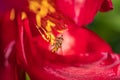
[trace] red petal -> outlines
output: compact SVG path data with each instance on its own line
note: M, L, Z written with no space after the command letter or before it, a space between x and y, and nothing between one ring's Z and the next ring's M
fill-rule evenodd
M69 25L72 26L67 29L69 30L62 35L68 37L69 41L71 41L72 37L74 40L72 45L65 45L70 47L72 47L67 49L66 53L64 53L65 52L63 48L63 53L64 54L59 53L60 55L52 53L48 50L48 43L44 41L40 35L36 36L34 36L31 34L30 27L28 20L27 19L23 21L18 22L21 23L19 27L19 37L17 45L17 52L19 63L22 67L23 66L29 75L31 79L36 80L41 80L39 79L46 80L50 80L48 79L55 80L53 79L62 80L70 80L74 79L79 80L91 79L91 80L95 79L99 80L100 79L106 80L113 79L119 79L119 77L118 77L120 74L119 69L120 59L118 55L113 54L111 49L107 43L103 40L99 38L96 34L85 28L76 28L75 25ZM63 45L65 44L63 41Z
M9 9L14 8L18 10L26 10L28 7L28 1L26 0L16 0L18 1L14 0L1 0L0 4L0 8L1 12L4 11L11 10Z
M13 19L13 21L11 20L10 19L10 13L9 11L7 12L3 14L2 14L1 18L0 27L0 40L1 44L0 49L0 58L1 56L0 61L0 79L3 80L16 80L20 79L24 80L25 78L24 73L25 72L20 70L22 70L16 63L16 58L15 56L16 52L15 45L16 41L16 37L17 33L16 35L17 29L16 25ZM16 71L18 71L22 74L20 74Z
M94 18L94 17L99 9L100 9L101 5L103 2L103 0L98 0L100 1L96 0L59 0L61 1L57 0L56 1L56 5L58 10L62 12L66 17L67 15L70 19L74 20L74 21L77 25L84 26L92 22ZM104 2L105 4L107 0L104 0ZM107 7L107 6L108 5L104 6Z
M100 11L104 12L107 11L108 11L114 8L113 7L111 0L104 0L104 2L102 4Z
M31 21L31 16L28 15L28 19L21 20L20 12L19 14L18 12L16 22L12 21L10 21L6 15L5 22L1 19L2 23L0 23L0 25L2 25L0 37L3 44L0 48L1 52L8 46L7 51L11 49L11 55L8 60L10 65L6 67L2 66L6 60L1 58L0 57L0 61L2 64L0 63L0 69L3 71L0 71L0 79L4 80L9 78L11 80L18 78L20 74L14 74L17 72L17 73L21 73L21 66L28 73L31 79L36 80L50 80L48 79L55 80L83 80L87 79L96 80L108 80L112 79L114 80L119 79L120 73L120 69L119 63L120 65L120 59L119 55L113 53L109 45L97 35L93 32L86 28L78 28L74 23L70 22L70 24L66 23L67 27L68 25L68 30L66 30L63 34L63 38L64 40L61 47L63 51L56 53L52 53L49 49L49 43L44 40L41 36L37 34L34 21ZM81 4L85 3L84 4L82 8L81 6L78 2L77 4L80 8L80 15L79 13L76 20L75 20L76 12L74 12L75 8L76 8L73 3L67 5L65 4L69 3L64 0L61 0L61 2L57 2L57 6L59 10L61 10L64 14L69 16L69 18L74 19L77 23L81 23L77 25L83 26L87 24L92 21L93 18L100 7L102 2L102 0L98 3L98 1L92 0L94 1L87 0L83 0L86 1ZM61 3L62 1L65 11L60 7L62 7ZM65 7L69 7L73 10L68 10L68 12L66 12L68 8ZM11 44L11 40L12 41L14 40L16 44ZM0 53L3 57L7 53ZM33 19L36 16L32 16ZM7 78L6 76L7 73ZM19 79L22 80L24 79ZM17 67L17 71L16 70Z

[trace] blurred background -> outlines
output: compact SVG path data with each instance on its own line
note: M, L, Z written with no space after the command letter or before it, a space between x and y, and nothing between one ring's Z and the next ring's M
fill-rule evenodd
M114 9L111 11L103 13L99 12L98 13L95 18L93 22L94 23L91 23L88 27L95 32L100 36L106 41L110 44L114 52L119 53L120 53L120 0L112 0L113 2Z

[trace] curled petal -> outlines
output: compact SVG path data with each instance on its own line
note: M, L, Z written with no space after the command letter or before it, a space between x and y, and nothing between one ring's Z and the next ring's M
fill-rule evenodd
M84 26L92 22L94 18L94 17L100 8L101 8L101 11L107 11L107 10L112 8L112 7L111 3L112 4L110 0L98 0L100 1L96 0L59 0L61 1L56 0L56 5L58 10L62 12L65 16L67 16L74 21L77 25L82 26Z
M105 80L113 79L118 79L119 73L120 75L119 69L119 65L120 57L117 55L112 53L112 51L108 44L103 40L97 36L94 32L91 31L86 28L79 28L73 27L76 25L69 25L68 30L66 30L63 34L63 39L64 39L62 47L61 47L63 51L61 53L61 51L57 53L52 53L49 49L49 43L44 40L40 35L32 35L31 33L29 22L30 22L29 19L24 19L26 20L20 21L21 25L19 25L19 39L17 43L17 52L19 64L20 65L26 70L32 80L41 80L39 79L45 80L49 80L50 77L51 79L52 80L56 79L59 80L70 80L74 79L78 80L92 79L97 79L99 80L99 78ZM47 75L48 77L45 76ZM69 38L69 42L68 40Z
M100 10L101 11L103 12L108 11L114 8L113 7L111 0L104 0L104 2L103 2L101 7Z

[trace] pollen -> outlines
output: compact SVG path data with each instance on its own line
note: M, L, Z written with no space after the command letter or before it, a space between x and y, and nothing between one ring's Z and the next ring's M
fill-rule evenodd
M15 18L15 9L13 9L15 8L11 9L10 14L10 20L12 20L12 22Z

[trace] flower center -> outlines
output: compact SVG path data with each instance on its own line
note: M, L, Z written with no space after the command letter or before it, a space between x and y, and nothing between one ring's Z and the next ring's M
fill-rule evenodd
M47 20L42 19L44 20L40 20L43 21L41 25L41 26L40 28L37 24L36 27L42 37L45 41L49 42L50 46L50 50L53 52L57 52L59 48L60 49L61 48L63 40L64 40L63 37L63 35L62 35L64 31L65 29L66 31L65 24L62 25L62 26L57 23L55 19L53 21L55 22L50 21L49 17Z
M66 26L63 20L61 19L63 19L62 16L57 13L56 12L56 11L52 4L49 0L43 0L39 1L39 2L35 0L35 1L30 0L29 3L29 9L36 14L36 27L42 37L45 41L49 42L50 46L50 50L53 52L57 52L59 48L61 48L63 40L63 35L62 35L64 30L66 29Z

